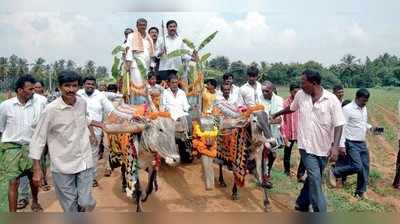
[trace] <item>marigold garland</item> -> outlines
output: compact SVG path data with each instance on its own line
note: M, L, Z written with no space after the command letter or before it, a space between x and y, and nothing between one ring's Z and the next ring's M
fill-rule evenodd
M171 116L169 112L149 112L148 111L147 116L149 119L154 120L158 118L159 117L170 118Z
M193 148L197 150L200 154L205 155L209 157L214 158L217 156L217 143L216 139L218 134L218 128L214 126L213 130L211 131L201 131L199 123L195 123L194 128L193 139L192 144L193 142ZM212 143L211 145L209 144Z
M264 111L264 106L260 104L257 104L257 105L249 107L244 113L244 116L249 117L253 112Z

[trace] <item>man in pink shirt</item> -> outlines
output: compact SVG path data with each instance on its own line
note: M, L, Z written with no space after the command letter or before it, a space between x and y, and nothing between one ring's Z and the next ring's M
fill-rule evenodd
M284 150L284 157L283 161L284 167L284 173L288 176L290 176L290 161L292 149L294 144L297 140L297 132L298 122L299 116L298 111L291 113L283 115L283 123L282 130L286 143ZM298 84L291 84L289 88L290 96L285 100L283 104L283 108L289 107L293 101L296 94L300 88ZM299 182L304 182L305 169L304 164L300 161L297 172L297 178Z
M299 196L296 201L295 210L308 212L311 204L314 212L326 212L327 208L325 196L322 190L322 176L328 160L334 161L337 159L339 150L344 150L339 147L343 126L346 122L342 111L340 102L335 95L321 87L321 77L318 71L306 70L302 73L301 80L301 89L296 95L290 106L277 113L273 114L272 118L299 110L298 136L297 137L302 161L307 171L307 177Z

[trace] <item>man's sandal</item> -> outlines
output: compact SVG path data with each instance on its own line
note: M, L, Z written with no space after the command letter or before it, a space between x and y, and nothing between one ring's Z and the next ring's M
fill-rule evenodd
M24 198L25 199L20 199L17 204L17 209L22 209L26 208L29 203L29 200Z
M31 209L33 212L43 212L43 209L40 204L32 204Z

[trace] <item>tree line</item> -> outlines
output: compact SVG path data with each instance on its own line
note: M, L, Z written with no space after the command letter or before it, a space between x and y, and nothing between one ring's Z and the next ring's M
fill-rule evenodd
M60 59L53 62L48 62L44 59L40 57L36 59L33 63L29 63L27 59L13 55L9 57L0 57L0 87L1 91L12 90L14 82L21 76L25 74L29 74L33 75L36 79L42 81L46 87L50 87L50 81L53 89L57 83L57 75L60 71L65 70L71 70L75 71L83 77L93 76L100 80L106 80L110 77L106 66L97 66L93 60L89 60L83 65L78 65L75 61L71 60Z
M364 61L350 54L345 55L337 64L333 64L329 66L324 66L320 63L315 61L310 61L303 63L268 63L264 61L258 63L254 62L247 64L241 61L236 61L230 62L229 58L225 56L218 56L213 58L207 62L205 67L206 77L210 78L214 78L221 81L223 73L228 72L234 74L236 84L243 84L247 81L246 70L248 66L257 66L260 70L260 81L268 80L278 85L286 86L299 80L299 75L306 69L313 69L319 71L323 79L323 86L330 88L334 85L341 84L345 87L356 88L364 87L368 88L386 86L400 86L400 58L394 55L385 53L372 60L367 56ZM88 60L82 67L72 60L59 59L51 63L42 58L36 59L33 63L29 63L27 59L13 55L9 57L0 57L0 89L3 91L12 89L14 81L23 74L31 73L36 79L43 81L46 86L50 86L50 80L54 89L56 82L56 78L58 73L63 70L73 70L80 74L82 77L93 76L100 80L109 80L111 79L106 66L97 66L93 60Z
M362 60L350 54L345 55L338 64L333 64L329 66L324 66L320 63L315 61L309 61L305 63L292 63L286 64L281 62L275 63L268 63L264 61L259 63L254 62L247 65L241 61L236 61L230 62L228 57L223 56L219 56L212 59L208 62L208 68L207 73L209 77L216 78L220 80L221 76L224 72L229 72L233 74L237 83L240 84L246 82L246 68L251 65L257 66L261 72L260 81L268 80L278 85L288 85L299 80L299 75L306 69L313 69L319 71L323 79L323 84L326 88L330 88L336 84L341 84L345 87L358 88L364 87L367 88L385 86L400 86L400 58L394 55L385 53L372 60L368 57Z

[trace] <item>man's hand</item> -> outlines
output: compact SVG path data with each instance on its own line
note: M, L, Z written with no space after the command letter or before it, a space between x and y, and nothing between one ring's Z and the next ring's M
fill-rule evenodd
M96 145L98 144L96 137L94 135L90 135L90 141L91 145L95 146Z
M194 50L191 56L192 57L192 61L196 62L199 61L199 57L197 52L198 51Z
M124 67L126 71L130 71L131 66L132 62L130 61L125 61L124 66Z
M333 146L333 148L332 146L328 153L328 160L332 162L338 161L337 160L339 152L339 147L337 147Z
M99 128L103 130L105 129L105 127L104 123L100 122L99 122L92 120L90 124L90 126Z
M42 171L39 166L39 168L34 168L33 175L32 179L34 186L39 187L41 186L42 178L43 176Z
M345 156L346 155L346 151L345 147L340 147L338 148L339 152L339 155Z
M160 57L165 54L166 50L165 48L162 48L157 56Z

